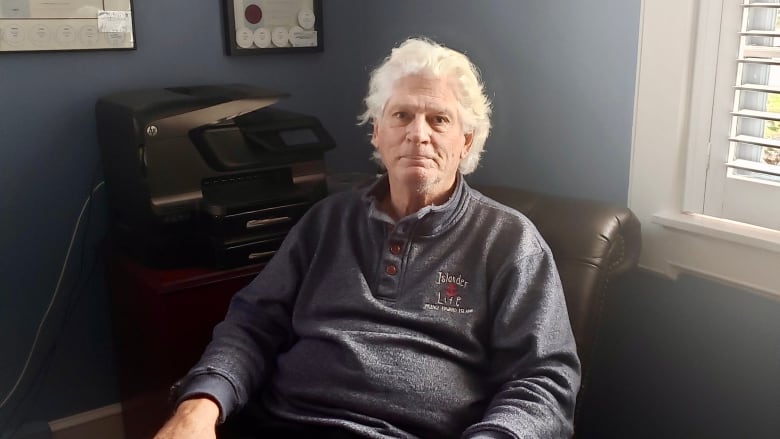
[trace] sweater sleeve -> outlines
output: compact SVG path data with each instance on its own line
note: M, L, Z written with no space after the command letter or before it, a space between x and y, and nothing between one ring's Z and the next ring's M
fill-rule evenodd
M208 397L216 402L220 409L219 421L223 422L228 415L245 404L252 393L261 386L272 368L277 354L295 342L291 322L292 311L301 281L304 277L309 258L305 244L305 221L301 220L290 232L276 254L250 284L235 294L231 301L225 319L214 328L211 340L197 364L180 380L172 387L172 398L177 404L183 400L197 396Z
M514 438L567 438L573 435L573 419L576 397L580 382L580 366L561 284L551 253L539 237L535 252L527 255L517 254L505 263L490 288L491 304L495 311L491 334L492 372L497 390L481 421L469 427L464 433L465 438L475 438L486 431L499 432Z

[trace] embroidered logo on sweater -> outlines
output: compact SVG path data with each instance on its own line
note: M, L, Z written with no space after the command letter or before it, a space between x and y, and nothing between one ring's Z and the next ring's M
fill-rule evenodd
M464 298L464 294L469 285L469 281L465 280L461 274L456 275L445 271L440 271L436 273L436 278L433 284L437 287L429 301L424 304L424 309L431 310L465 314L474 312L473 308L467 307Z

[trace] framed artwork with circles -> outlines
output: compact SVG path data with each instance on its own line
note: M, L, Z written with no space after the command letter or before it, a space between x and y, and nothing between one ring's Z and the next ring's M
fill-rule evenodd
M57 1L29 0L0 0L0 52L37 52L122 49L131 50L136 48L133 26L132 0L79 0Z
M223 0L223 7L226 53L230 55L244 55L274 53L317 52L323 50L322 0Z

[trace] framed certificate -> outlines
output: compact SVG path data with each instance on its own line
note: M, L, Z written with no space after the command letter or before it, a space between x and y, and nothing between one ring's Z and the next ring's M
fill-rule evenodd
M244 55L270 53L308 52L323 51L322 0L223 0L223 8L226 51L227 55Z
M68 51L83 50L136 49L133 27L132 0L0 0L0 52Z

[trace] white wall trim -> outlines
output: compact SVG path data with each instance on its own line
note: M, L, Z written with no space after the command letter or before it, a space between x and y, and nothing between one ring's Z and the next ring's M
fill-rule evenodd
M676 213L661 213L654 216L653 221L664 228L663 235L655 238L653 244L662 243L666 256L666 274L673 278L685 273L696 275L779 299L780 271L777 264L780 257L780 231L762 228L741 223L699 215ZM744 273L752 273L749 278L744 278Z
M111 422L110 429L114 434L111 439L123 439L123 433L121 437L117 437L116 434L124 431L121 417L122 411L122 404L116 403L63 418L55 420L49 422L49 427L56 439L58 431L78 429L86 432L82 435L75 436L87 438L91 436L87 432L91 431L90 425L97 422Z

